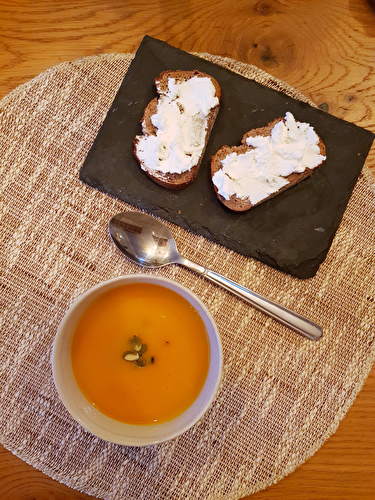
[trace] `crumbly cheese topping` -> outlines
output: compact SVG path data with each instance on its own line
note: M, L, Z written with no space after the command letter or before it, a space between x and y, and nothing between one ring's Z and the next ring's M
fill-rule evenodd
M143 164L150 170L165 173L181 173L189 170L197 164L205 146L206 137L207 117L213 107L219 105L219 99L215 96L216 90L210 78L197 76L183 82L178 82L173 78L168 78L168 91L158 99L157 113L151 117L152 124L157 128L156 136L152 135L137 136L136 154Z
M292 173L303 173L307 168L313 169L320 165L327 157L320 154L319 139L313 127L308 124L296 121L292 113L286 112L285 121L278 122L272 130L270 136L265 137L261 136L249 137L246 141L247 145L253 147L243 154L231 153L222 160L222 168L214 174L212 179L220 195L227 200L233 195L245 200L249 199L253 206L278 191L289 182L286 177Z

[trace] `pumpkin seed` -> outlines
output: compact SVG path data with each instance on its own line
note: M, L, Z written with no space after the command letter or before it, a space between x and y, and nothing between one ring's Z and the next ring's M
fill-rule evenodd
M139 353L134 351L125 351L123 355L123 359L127 361L137 361L139 358Z
M142 345L143 345L141 340L138 336L134 335L130 342L131 343L134 350L138 352L142 349Z
M144 354L145 353L147 349L147 345L146 344L142 344L142 346L140 350L139 349L139 354L140 356Z
M127 342L133 346L133 350L124 352L123 357L124 360L136 363L134 364L140 367L144 367L147 363L146 359L142 359L142 355L147 351L147 345L142 343L141 339L136 335L135 335Z

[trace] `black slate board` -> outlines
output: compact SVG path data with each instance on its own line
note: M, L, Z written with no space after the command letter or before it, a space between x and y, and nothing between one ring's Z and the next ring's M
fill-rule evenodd
M175 48L162 41L146 36L142 41L94 143L80 171L80 179L92 187L183 227L240 253L257 259L268 265L302 279L314 276L325 258L374 138L372 133L355 125L336 118L326 113L214 64ZM133 138L142 131L140 124L144 109L150 100L155 97L154 79L164 70L194 70L204 71L216 78L222 88L223 100L198 176L193 184L184 190L175 192L156 185L141 170L133 154ZM236 214L225 208L217 199L210 180L210 157L224 144L231 146L238 145L244 133L250 129L264 126L274 119L285 115L286 111L291 111L297 120L310 123L326 145L327 160L313 176L270 200L243 214Z

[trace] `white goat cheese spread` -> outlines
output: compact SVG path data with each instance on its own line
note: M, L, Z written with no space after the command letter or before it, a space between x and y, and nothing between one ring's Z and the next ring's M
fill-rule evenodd
M136 148L136 154L143 164L150 170L165 173L181 173L189 170L197 164L205 146L207 117L213 107L219 104L219 100L215 95L216 90L210 78L204 77L194 77L183 82L178 82L173 78L168 78L168 91L159 98L156 114L151 117L152 124L157 128L156 136L152 135L137 136L138 140Z
M212 179L220 195L227 199L234 195L242 199L249 199L253 206L279 190L288 183L287 176L294 172L301 173L307 168L314 169L327 158L320 154L319 138L312 126L307 123L297 122L291 112L286 112L285 121L278 122L272 130L270 136L257 136L247 138L246 144L253 147L243 154L231 153L222 160L222 168L214 174Z

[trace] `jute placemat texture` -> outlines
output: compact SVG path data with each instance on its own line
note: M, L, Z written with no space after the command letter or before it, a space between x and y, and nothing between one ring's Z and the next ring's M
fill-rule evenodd
M109 54L85 58L54 67L11 93L0 102L0 308L0 441L7 449L51 477L75 489L105 499L197 499L212 500L241 498L280 480L309 458L335 430L359 392L375 359L374 297L375 291L374 267L375 195L368 167L364 167L326 260L314 278L301 281L169 224L182 254L320 323L325 334L317 344L305 339L226 292L179 266L172 266L148 272L124 258L111 242L106 227L112 214L133 208L79 182L78 173L131 62L132 54ZM75 422L62 405L54 385L51 366L52 345L59 324L70 304L84 291L99 282L121 274L152 272L175 280L191 289L205 303L216 321L222 339L224 359L223 379L216 400L202 419L188 432L165 444L142 448L113 445L92 435ZM251 66L228 59L201 54L208 59L302 100L303 96L285 84Z

